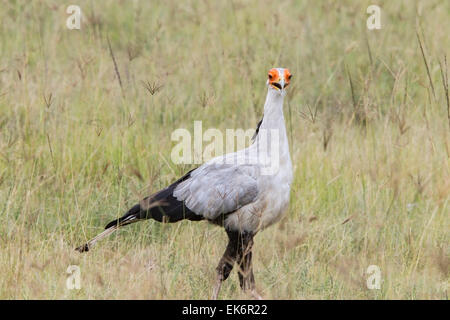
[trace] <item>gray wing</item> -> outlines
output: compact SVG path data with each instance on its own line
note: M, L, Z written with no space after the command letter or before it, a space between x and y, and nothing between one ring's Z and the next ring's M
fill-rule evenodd
M223 214L230 213L254 201L258 194L257 180L259 168L252 165L205 164L192 172L190 178L180 183L173 192L174 197L180 201L184 201L187 208L195 213L203 216L207 219L212 220Z

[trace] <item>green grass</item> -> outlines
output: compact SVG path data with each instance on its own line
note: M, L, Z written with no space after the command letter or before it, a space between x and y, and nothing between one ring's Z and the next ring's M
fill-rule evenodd
M192 130L194 120L203 120L203 128L253 128L263 113L266 72L272 67L288 67L294 76L285 108L295 174L289 211L282 222L256 235L254 264L257 287L265 298L282 299L448 299L450 248L449 189L450 126L440 64L445 75L444 56L449 59L450 3L443 1L375 1L382 8L382 30L370 31L366 29L366 9L372 1L252 1L225 2L191 1L169 1L150 3L146 1L10 1L3 4L0 13L0 280L0 299L203 299L210 298L216 267L227 242L223 230L201 221L162 225L151 221L129 226L102 242L90 253L81 255L73 250L149 192L162 188L190 168L170 162L171 132L177 128ZM79 4L85 16L80 30L67 30L65 9L71 4ZM240 290L235 271L223 287L220 298L248 298ZM80 265L82 290L66 290L67 266ZM380 266L383 282L380 290L366 289L367 266ZM108 46L109 37L124 89L119 84ZM151 96L142 81L164 86ZM423 57L416 34L424 47Z

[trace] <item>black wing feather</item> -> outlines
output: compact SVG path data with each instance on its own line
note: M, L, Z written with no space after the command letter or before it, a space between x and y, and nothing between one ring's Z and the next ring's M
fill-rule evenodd
M173 192L178 185L180 183L189 178L191 174L195 169L194 169L164 189L150 196L145 198L140 203L135 205L120 218L110 222L106 225L105 229L115 226L122 226L146 219L153 219L162 222L176 222L185 219L196 221L203 220L203 216L195 213L185 206L184 201L179 201L173 196Z

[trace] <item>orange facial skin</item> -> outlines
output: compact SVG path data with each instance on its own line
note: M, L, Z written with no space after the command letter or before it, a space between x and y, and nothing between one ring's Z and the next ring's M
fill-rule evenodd
M292 76L289 70L287 69L283 69L283 74L281 78L280 72L281 70L274 68L270 70L269 69L268 78L269 85L270 85L274 88L281 90L285 88L285 87L289 85L290 80ZM284 80L284 84L283 84L278 83L282 80ZM283 88L281 86L283 85Z
M290 80L292 76L292 75L288 69L284 69L284 75L285 83L285 87L289 85Z
M277 69L273 68L274 69L269 70L268 76L269 80L269 84L273 85L272 84L280 81L280 77L279 73Z

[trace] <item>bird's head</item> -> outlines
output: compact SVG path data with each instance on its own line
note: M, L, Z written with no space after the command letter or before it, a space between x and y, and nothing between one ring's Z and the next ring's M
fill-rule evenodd
M288 69L284 68L273 68L269 70L268 75L267 85L269 89L269 90L273 90L280 93L280 94L284 94L285 92L285 88L289 85L292 75Z

